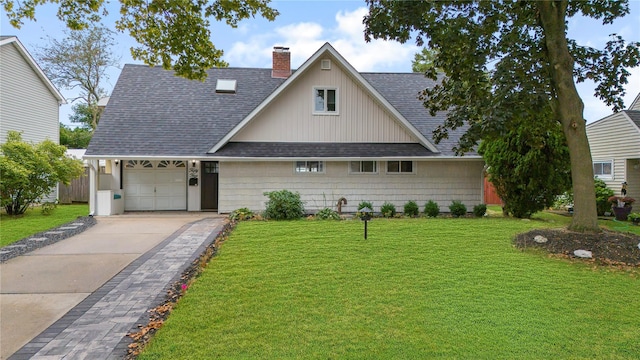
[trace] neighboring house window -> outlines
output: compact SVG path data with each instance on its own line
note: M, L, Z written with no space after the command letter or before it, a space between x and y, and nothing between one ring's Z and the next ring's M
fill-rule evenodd
M350 164L350 173L354 174L367 173L377 173L377 162L375 161L351 161Z
M413 173L413 171L414 165L412 161L388 161L387 164L387 173Z
M593 164L594 175L597 177L602 178L612 178L613 176L613 162L611 161L594 161Z
M322 161L297 161L295 164L295 172L298 173L320 173L324 172L324 162Z
M337 114L337 89L333 88L314 88L314 113L319 114Z

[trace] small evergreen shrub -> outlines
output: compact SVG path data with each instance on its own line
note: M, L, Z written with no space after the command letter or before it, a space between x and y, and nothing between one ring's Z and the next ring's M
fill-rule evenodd
M412 217L414 217L418 216L419 212L419 208L416 202L414 201L408 201L404 206L404 215Z
M474 205L473 212L474 216L478 217L482 217L486 214L487 208L486 204L480 204L475 206Z
M435 202L431 200L425 204L424 211L425 214L430 217L436 217L438 216L440 212L439 205Z
M603 216L605 212L609 212L613 210L611 210L611 203L607 200L614 195L614 191L612 189L608 188L606 184L603 180L596 178L594 180L596 200L597 212L597 216Z
M44 215L51 215L53 212L57 207L57 206L56 202L45 202L41 204L41 213Z
M396 209L395 205L389 202L384 202L380 210L382 214L382 216L389 218L394 217L396 214Z
M366 207L370 208L373 212L374 208L371 202L365 201L363 201L358 204L358 208L357 209L358 211Z
M322 209L316 213L316 218L323 220L340 220L340 216L337 212L332 209L327 207Z
M278 191L266 192L263 194L270 199L266 202L266 209L264 213L267 219L283 220L300 219L304 214L304 208L303 203L300 198L300 194L296 192L296 193L286 190L282 190Z
M455 199L449 207L450 213L451 211L452 216L457 217L463 216L467 214L467 209L465 205L461 202L456 200Z
M237 221L248 220L252 219L254 217L254 213L250 210L248 208L244 207L245 208L240 208L235 210L229 214L229 219L233 221Z

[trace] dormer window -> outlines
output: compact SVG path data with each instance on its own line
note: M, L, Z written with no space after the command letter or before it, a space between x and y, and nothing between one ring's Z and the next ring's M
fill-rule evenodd
M314 90L314 114L326 114L337 115L338 111L338 92L336 88L327 88L316 87Z

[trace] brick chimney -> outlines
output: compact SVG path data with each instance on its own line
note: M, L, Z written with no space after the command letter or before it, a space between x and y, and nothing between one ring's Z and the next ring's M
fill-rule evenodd
M289 48L286 47L277 46L273 48L273 55L272 78L287 78L291 75L290 56Z

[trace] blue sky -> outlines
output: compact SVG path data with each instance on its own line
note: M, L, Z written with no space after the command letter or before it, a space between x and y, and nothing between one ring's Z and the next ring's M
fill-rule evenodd
M271 67L271 53L273 46L286 46L290 48L293 68L298 67L324 43L329 41L358 71L387 72L409 72L414 54L420 50L414 43L401 44L396 42L374 41L368 44L364 40L362 18L367 13L365 1L348 1L316 0L312 1L273 1L271 5L281 13L273 23L260 18L242 21L236 30L223 23L212 24L212 39L217 48L225 50L224 58L232 67ZM609 34L616 33L628 41L640 41L640 0L630 0L631 13L611 25L603 25L598 21L586 18L571 18L569 25L569 35L581 44L600 48L609 38ZM47 37L62 39L64 26L55 16L56 6L49 4L38 8L36 12L37 22L27 22L18 30L9 25L3 12L0 18L0 34L5 35L17 35L22 43L34 55L36 48L48 44ZM611 109L593 95L594 84L590 83L578 84L578 90L585 104L585 118L591 122L611 114ZM140 63L133 60L128 49L135 44L127 34L117 33L116 38L118 45L113 52L121 59L120 63ZM631 69L632 77L626 87L625 106L629 105L640 91L640 68ZM117 15L119 2L110 4L110 15L104 19L104 24L112 28ZM114 68L109 70L109 79L102 85L110 92L117 80L120 69ZM71 105L62 105L59 120L68 124ZM60 89L65 97L72 98L76 95L73 90Z

